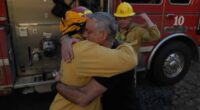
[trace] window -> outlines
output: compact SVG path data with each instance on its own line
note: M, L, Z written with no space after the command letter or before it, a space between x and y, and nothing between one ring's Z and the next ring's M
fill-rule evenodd
M82 6L86 7L94 12L104 11L108 11L109 10L108 7L108 1L110 0L78 0L80 6Z
M160 4L161 2L161 0L124 0L125 2L132 3L145 4Z
M79 4L80 6L84 6L90 9L94 12L100 11L101 10L100 5L100 0L79 0Z
M170 0L171 3L180 4L187 4L191 1L189 0Z

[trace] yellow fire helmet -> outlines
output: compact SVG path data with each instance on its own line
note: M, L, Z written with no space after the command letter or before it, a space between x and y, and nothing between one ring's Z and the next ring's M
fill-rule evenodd
M67 34L71 36L72 35L77 34L77 33L82 31L82 29L84 26L87 19L88 18L84 15L89 14L93 13L88 9L83 7L84 8L80 7L77 7L73 9L66 12L65 14L65 18L62 18L60 22L60 31L61 31L63 35Z
M129 17L135 15L135 13L131 5L132 4L130 4L126 2L123 2L119 4L117 8L116 13L114 13L114 16L117 17Z

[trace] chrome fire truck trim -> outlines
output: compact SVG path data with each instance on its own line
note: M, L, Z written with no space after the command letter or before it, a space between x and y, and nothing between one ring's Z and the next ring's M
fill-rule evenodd
M144 47L140 47L140 52L148 52L152 51L153 47L154 46L146 46Z
M8 66L9 64L9 60L7 59L0 59L0 66Z
M6 21L6 17L0 17L0 21Z

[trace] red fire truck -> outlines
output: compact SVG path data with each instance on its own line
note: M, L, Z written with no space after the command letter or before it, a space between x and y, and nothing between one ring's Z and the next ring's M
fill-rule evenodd
M0 0L0 93L5 94L9 93L14 89L21 89L23 93L27 93L36 91L39 92L46 92L54 81L51 73L55 70L59 70L60 52L58 39L60 35L58 26L59 24L59 19L51 14L51 10L54 5L53 0ZM125 1L131 3L136 13L141 13L146 12L158 27L161 33L161 38L159 41L151 42L144 42L140 50L140 63L136 70L139 71L146 71L147 75L155 82L160 85L165 85L174 84L182 79L188 71L192 60L197 61L199 57L200 35L200 0L123 0ZM94 11L106 11L109 13L113 14L117 6L122 0L75 0L74 4L71 6L82 5L86 6ZM133 18L134 22L141 24L145 23L137 14Z

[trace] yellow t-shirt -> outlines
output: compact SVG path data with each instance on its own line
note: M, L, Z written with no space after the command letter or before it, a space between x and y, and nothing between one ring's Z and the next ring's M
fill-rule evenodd
M132 25L127 31L120 33L117 34L116 39L120 41L124 41L130 44L134 48L137 53L139 52L139 49L143 41L144 42L150 41L157 40L160 38L160 33L157 27L155 26L151 27L146 29L141 27Z
M80 42L73 45L74 54L74 58L71 63L65 63L63 60L61 63L61 82L68 85L77 87L81 87L85 85L90 81L93 76L108 77L127 71L133 68L137 65L137 59L136 54L130 46L126 44L123 44L117 47L117 49L111 49L104 47L101 46L95 43L90 42L86 40ZM50 110L101 110L100 96L92 101L90 104L84 107L74 104L68 100L63 97L58 93L55 98L50 107Z

